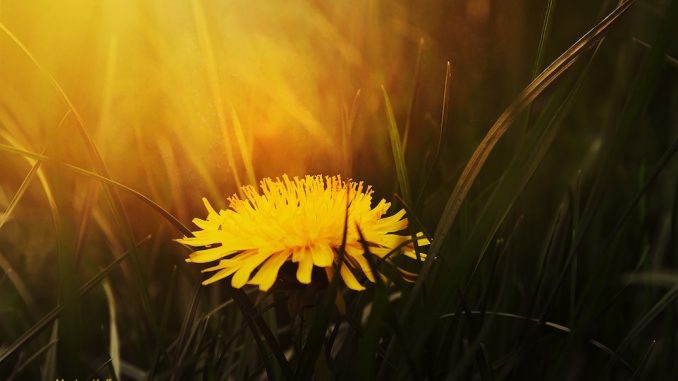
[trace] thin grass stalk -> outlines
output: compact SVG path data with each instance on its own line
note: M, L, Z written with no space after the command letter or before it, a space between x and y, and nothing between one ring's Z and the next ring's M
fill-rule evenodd
M393 110L388 94L384 86L382 85L382 90L388 123L387 125L391 144L392 152L398 180L399 187L404 199L411 205L410 184L405 159L405 154L402 146L402 142Z

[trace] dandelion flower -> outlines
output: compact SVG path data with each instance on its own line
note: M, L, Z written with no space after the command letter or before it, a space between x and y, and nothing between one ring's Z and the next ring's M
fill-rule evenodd
M328 278L333 277L333 269L340 261L339 251L342 244L346 218L348 218L344 256L340 270L341 278L350 289L363 291L364 287L358 280L362 273L372 283L376 280L366 256L371 255L382 258L395 251L416 259L410 236L405 230L408 225L404 209L385 217L391 204L382 199L376 206L372 207L372 188L360 182L342 181L341 177L306 176L292 179L283 174L282 179L263 179L260 183L261 193L253 186L242 186L243 199L235 195L229 198L229 209L217 211L203 198L208 214L205 220L197 218L192 221L200 230L193 232L194 237L179 239L179 243L201 248L188 256L187 262L199 263L218 262L215 266L207 268L202 272L217 272L202 283L206 285L231 276L232 287L239 288L247 284L257 285L264 292L273 285L283 264L290 261L297 265L296 278L301 284L310 284L313 266L325 269ZM419 235L418 246L430 243ZM363 242L368 242L369 251L365 252Z

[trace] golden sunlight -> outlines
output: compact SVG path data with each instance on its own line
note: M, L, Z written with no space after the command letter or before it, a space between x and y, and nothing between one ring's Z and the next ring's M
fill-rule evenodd
M362 30L372 25L369 19L356 18L354 7L328 3L322 10L306 2L199 1L173 2L116 0L95 2L80 0L50 2L30 1L4 2L0 8L0 49L3 53L0 62L0 121L14 140L38 152L55 139L72 139L75 123L82 123L114 175L126 182L143 183L142 178L168 177L168 185L202 184L214 198L225 185L231 187L255 183L256 175L273 175L284 172L303 174L309 170L349 172L343 141L350 128L347 115L359 86L384 81L378 69L366 73L366 56L360 53ZM63 137L54 132L69 108L73 114L64 121ZM372 102L362 102L361 109L379 107L377 98ZM128 157L134 156L142 165L129 167ZM162 198L168 196L156 189L147 189ZM355 135L352 142L360 144L361 134ZM335 28L350 22L352 28ZM177 206L181 200L170 200Z

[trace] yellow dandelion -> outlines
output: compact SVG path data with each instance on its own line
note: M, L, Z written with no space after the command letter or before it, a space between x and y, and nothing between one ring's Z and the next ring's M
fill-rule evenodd
M416 260L410 237L407 232L408 221L405 217L405 210L401 210L390 216L385 216L391 204L382 199L373 209L372 204L372 188L360 182L342 181L341 176L309 176L291 179L283 174L282 180L266 178L260 182L261 193L253 186L242 186L244 200L235 195L227 199L230 204L227 210L215 211L207 199L203 199L208 214L205 220L197 218L192 221L200 230L193 232L194 237L179 239L179 243L203 248L192 253L186 261L196 263L219 262L202 272L217 272L202 283L206 285L231 276L232 287L239 288L247 284L258 285L260 290L266 291L273 285L283 264L289 260L297 265L296 277L301 284L309 284L314 265L324 269L329 280L333 275L333 267L339 263L339 252L343 239L347 204L348 216L344 256L339 273L347 286L354 290L364 290L356 275L361 272L371 282L375 281L360 234L369 245L369 254L382 258L396 250ZM428 240L419 235L418 245L428 245Z

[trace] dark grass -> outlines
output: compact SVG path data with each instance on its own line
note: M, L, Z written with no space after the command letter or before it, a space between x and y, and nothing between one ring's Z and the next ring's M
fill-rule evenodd
M406 208L415 231L433 232L427 259L421 265L391 257L401 270L388 261L370 261L385 277L361 293L346 291L336 277L328 283L315 273L313 286L299 287L285 269L274 289L265 295L251 289L233 290L225 282L203 288L196 270L182 262L186 253L170 239L191 234L175 211L111 177L72 102L52 77L75 120L66 126L77 129L91 167L71 164L58 146L39 154L3 137L0 149L4 162L1 186L13 189L0 230L0 379L108 378L169 380L272 379L440 379L463 380L526 379L678 379L678 174L678 71L675 66L678 1L595 3L601 16L574 20L583 28L566 27L563 21L573 17L560 1L529 1L541 11L524 37L523 84L508 95L491 96L474 110L493 110L479 122L462 109L469 104L455 101L455 78L469 67L456 67L453 52L415 36L410 89L382 87L383 115L360 116L360 96L347 113L342 139L346 145L357 120L379 120L389 150L368 155L392 157L372 183L398 184L394 203ZM42 208L50 218L30 227L36 235L56 234L58 244L47 251L50 264L39 277L21 257L22 248L11 236L26 218L25 212ZM444 67L445 58L431 67L427 47L434 46L453 63L436 75L426 69ZM100 284L106 279L111 286L117 317L110 320L107 298ZM80 183L88 188L83 203L73 203L71 189ZM109 333L111 323L118 329L120 351L112 354ZM478 93L493 94L499 77L478 85ZM41 174L47 177L42 190L48 201L35 196ZM353 161L355 177L368 172ZM132 216L142 216L153 223L139 224ZM418 273L414 283L406 282L409 273ZM493 103L509 106L503 113Z

